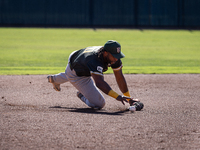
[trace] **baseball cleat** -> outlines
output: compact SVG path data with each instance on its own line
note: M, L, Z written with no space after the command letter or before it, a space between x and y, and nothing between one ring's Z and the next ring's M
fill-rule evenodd
M87 101L88 101L83 95L83 94L78 91L77 92L77 97L83 102L88 105Z
M82 92L81 94L78 90L77 95L77 97L81 99L83 97Z
M60 84L55 83L53 79L53 76L49 76L47 77L48 81L48 82L52 83L53 87L56 91L61 91Z
M78 91L77 93L77 97L83 102L91 108L94 109L98 109L99 110L103 108L95 106L88 101L84 96L83 94Z

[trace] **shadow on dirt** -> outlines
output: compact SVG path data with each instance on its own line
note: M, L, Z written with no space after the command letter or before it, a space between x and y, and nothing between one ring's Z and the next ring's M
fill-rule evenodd
M90 114L94 114L109 115L122 115L129 110L118 111L116 112L108 112L103 109L99 110L100 109L86 108L77 108L65 107L57 106L53 106L48 108L58 109L59 111L59 109L66 110L70 112L83 113Z

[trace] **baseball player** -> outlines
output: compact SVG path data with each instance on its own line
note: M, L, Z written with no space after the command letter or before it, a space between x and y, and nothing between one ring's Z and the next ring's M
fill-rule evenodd
M78 50L71 53L69 57L67 66L65 72L53 75L47 77L49 82L53 84L53 88L57 91L61 91L60 85L68 81L78 90L77 95L82 101L90 107L99 109L103 108L105 104L105 100L99 89L106 94L125 104L124 102L129 102L130 105L133 105L133 101L130 96L126 81L122 72L122 67L123 67L122 63L120 59L126 56L121 52L121 47L118 42L113 40L108 40L104 46L93 46ZM112 68L119 88L123 95L116 93L108 84L104 79L103 72L107 71L108 67Z

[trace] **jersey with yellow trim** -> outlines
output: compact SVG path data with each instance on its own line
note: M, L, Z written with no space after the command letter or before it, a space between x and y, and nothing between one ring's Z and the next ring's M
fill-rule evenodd
M99 56L98 55L98 50L103 47L101 46L91 46L93 47L89 47L82 49L81 49L77 51L71 56L70 61L71 66L75 71L78 77L79 76L91 76L91 74L95 74L102 75L104 74L102 73L106 71L108 67L108 63L104 61L103 55ZM111 66L114 71L117 70L121 69L122 65L122 63L120 59L118 59L118 60L115 64L111 65Z

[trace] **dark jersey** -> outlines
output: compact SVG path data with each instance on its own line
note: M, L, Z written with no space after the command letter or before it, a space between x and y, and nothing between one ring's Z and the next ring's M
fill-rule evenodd
M91 47L87 47L87 48L76 51L71 57L70 60L71 67L74 69L78 77L79 76L91 76L92 72L94 74L103 75L103 71L104 73L106 71L108 67L108 63L105 62L103 56L103 55L98 56L98 50L103 47L101 46L93 46ZM114 64L110 66L115 70L121 69L122 65L122 63L120 59L118 59L118 61Z

